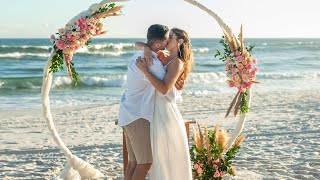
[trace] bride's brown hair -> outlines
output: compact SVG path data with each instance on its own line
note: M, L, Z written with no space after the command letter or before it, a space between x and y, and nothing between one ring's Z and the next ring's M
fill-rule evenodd
M178 52L178 58L183 61L184 65L184 67L183 71L180 76L178 80L181 84L181 89L184 87L185 83L186 80L192 68L193 56L190 39L188 33L183 30L176 28L171 29L171 31L177 36L177 40L182 39L183 41L183 42L180 46Z

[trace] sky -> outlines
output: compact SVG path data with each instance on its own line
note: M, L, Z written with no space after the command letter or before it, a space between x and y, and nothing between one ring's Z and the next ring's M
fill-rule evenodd
M234 33L238 34L240 25L243 24L244 32L244 36L248 38L320 38L320 12L318 8L320 5L320 0L216 0L197 0L222 17L227 24L232 28ZM195 38L215 38L220 37L222 33L218 25L213 18L198 8L182 0L132 0L124 3L117 3L125 5L123 12L123 16L104 19L103 22L108 33L102 36L102 38L145 38L148 26L158 23L166 25L170 28L175 27L183 29L189 33L190 37ZM82 11L87 9L91 4L100 2L100 0L3 0L0 4L0 16L2 20L0 24L0 38L48 38L60 28L64 26L70 19Z

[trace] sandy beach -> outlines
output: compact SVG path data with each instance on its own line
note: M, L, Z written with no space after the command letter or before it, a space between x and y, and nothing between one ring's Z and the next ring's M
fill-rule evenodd
M320 90L316 91L304 91L264 93L253 92L252 107L243 132L248 135L234 164L238 175L233 179L320 179L320 173L320 121ZM42 109L34 109L32 110L8 111L0 113L1 120L0 125L0 179L50 179L60 174L66 160L52 139L42 116ZM106 175L105 179L122 179L122 130L115 123L117 116L119 104L115 104L84 107L66 107L60 108L52 107L53 116L57 130L64 141L74 154L88 161ZM237 120L231 118L224 120L222 119L233 94L216 95L184 95L184 101L178 105L185 120L199 120L201 124L205 119L211 129L218 122L229 131L233 129Z

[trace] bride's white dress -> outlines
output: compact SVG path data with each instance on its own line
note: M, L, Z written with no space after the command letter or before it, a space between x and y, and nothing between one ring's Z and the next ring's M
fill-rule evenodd
M150 132L153 157L153 163L151 168L150 175L151 180L192 180L191 164L189 152L188 141L184 121L177 106L176 102L171 100L167 97L156 91L154 115L153 121L150 125Z

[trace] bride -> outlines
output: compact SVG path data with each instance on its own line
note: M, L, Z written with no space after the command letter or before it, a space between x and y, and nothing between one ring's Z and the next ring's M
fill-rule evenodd
M191 70L192 60L192 53L190 41L188 34L184 31L174 27L170 32L168 42L166 49L170 52L170 55L162 61L166 70L166 74L163 80L160 80L150 73L148 67L148 62L141 58L137 59L137 66L145 75L157 91L156 94L153 122L150 126L150 131L153 159L153 166L151 170L150 176L152 180L167 180L171 179L176 180L192 180L191 166L187 136L183 119L177 106L176 102L171 100L167 97L165 95L171 91L177 81L182 88Z

